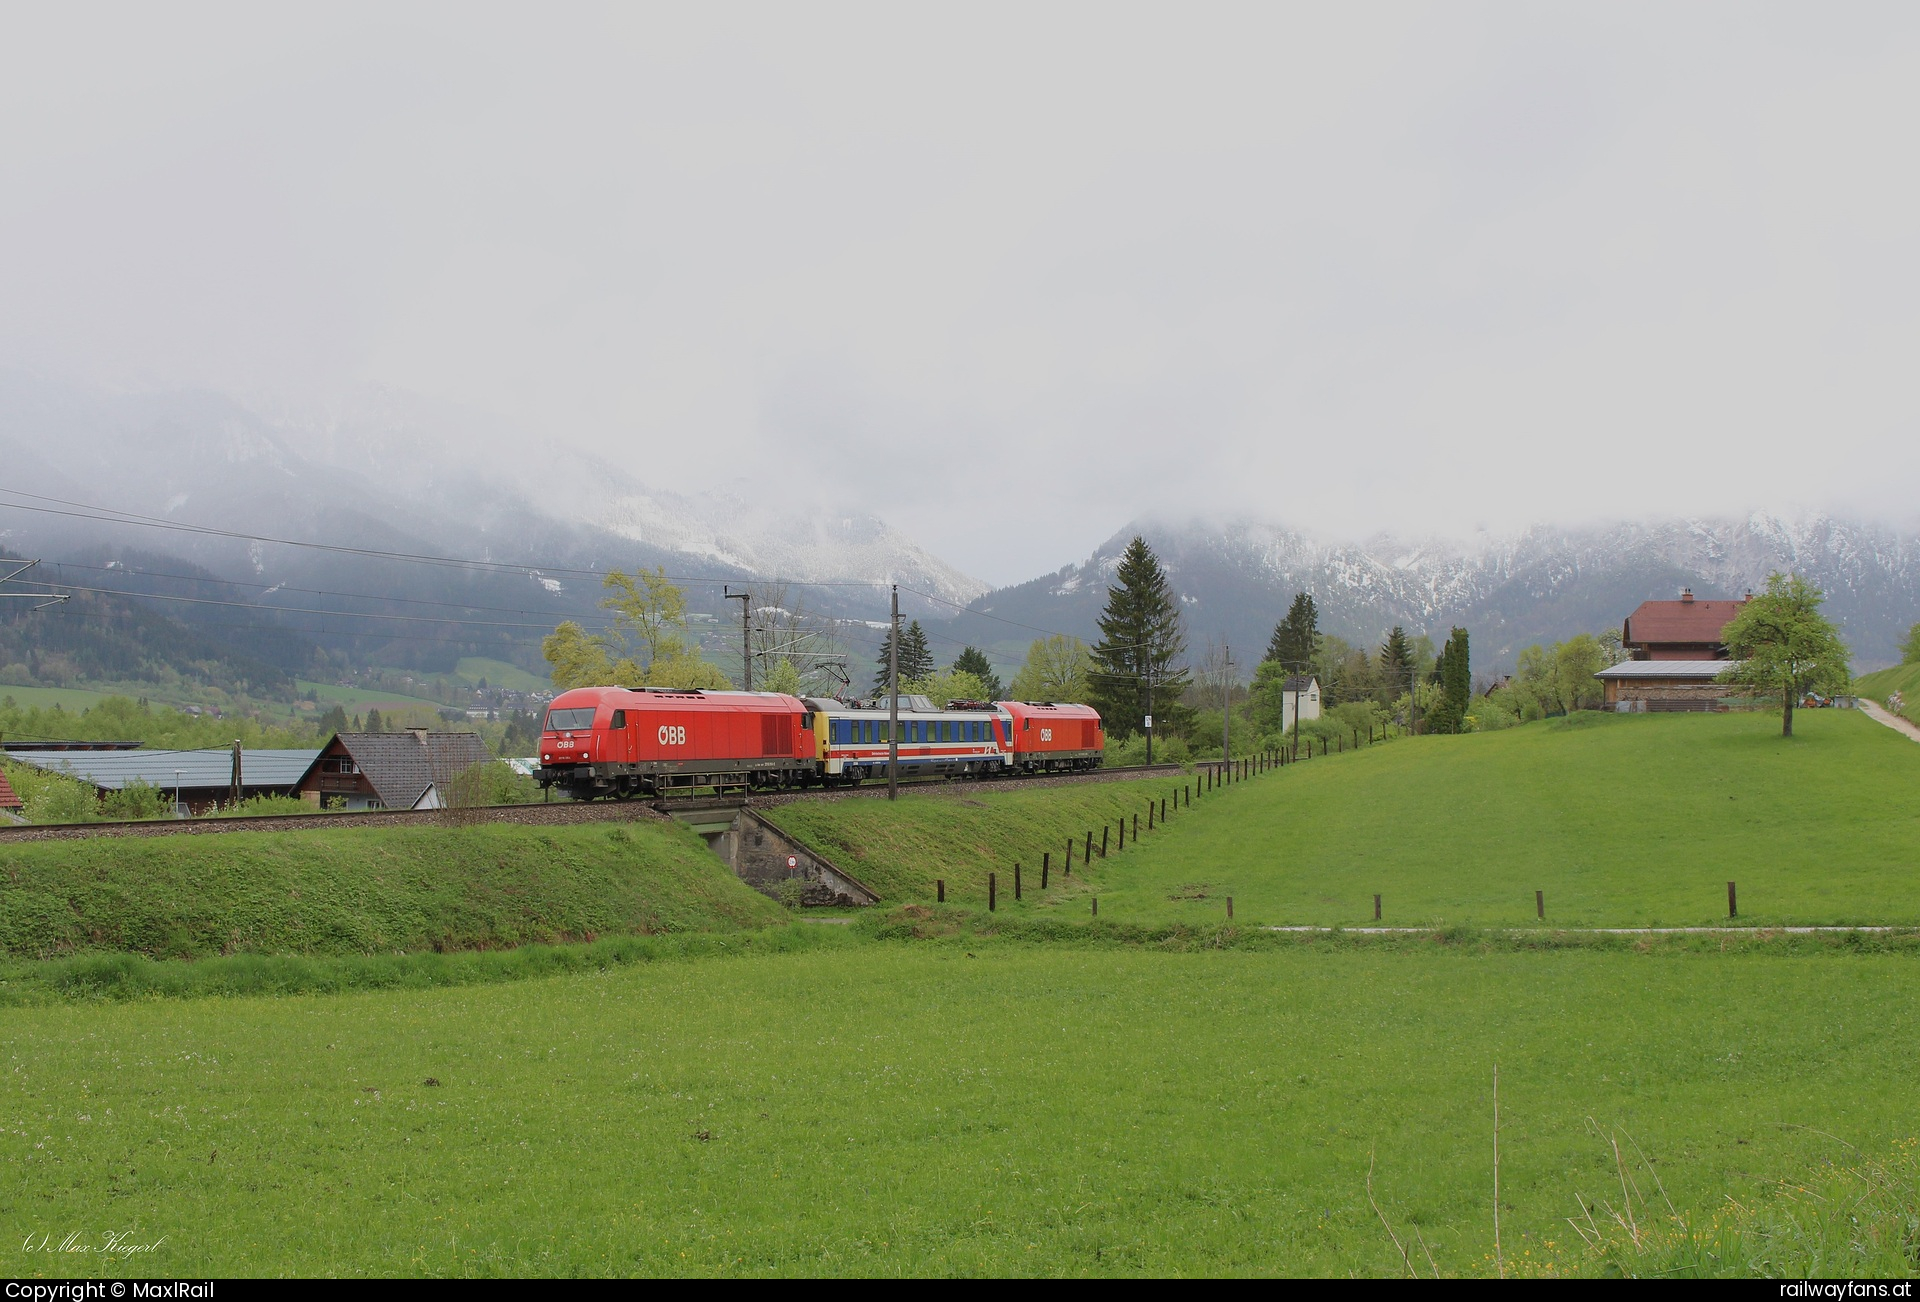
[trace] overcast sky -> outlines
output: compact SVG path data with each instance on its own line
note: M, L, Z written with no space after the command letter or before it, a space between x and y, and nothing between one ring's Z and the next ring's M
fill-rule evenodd
M660 488L751 487L872 509L978 577L1013 582L1079 557L1133 515L1238 511L1343 536L1648 514L1834 507L1910 519L1920 456L1915 390L1920 368L1920 6L1596 3L1577 6L1177 5L370 6L7 6L0 21L0 363L121 385L206 386L263 399L324 400L372 383L413 391L615 456Z

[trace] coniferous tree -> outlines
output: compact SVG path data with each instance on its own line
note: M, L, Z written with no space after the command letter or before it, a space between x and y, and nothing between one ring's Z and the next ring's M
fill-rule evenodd
M318 719L318 727L323 733L334 734L348 731L348 720L343 707L336 704Z
M1092 653L1096 668L1091 677L1093 704L1101 713L1106 731L1124 738L1141 731L1145 715L1171 716L1191 680L1181 660L1185 649L1178 602L1156 557L1141 537L1135 536L1124 553L1099 624L1102 636Z
M952 667L955 672L964 672L974 674L987 689L987 700L998 700L1005 696L1005 689L992 665L983 652L972 646L966 646L956 659Z
M917 681L930 678L936 671L935 660L923 628L916 619L909 623L902 636L900 656L900 674L902 681Z
M917 619L912 621L901 631L898 664L899 679L902 684L931 677L935 669L934 659L924 631ZM892 634L890 630L880 649L872 694L878 697L887 694Z
M1466 711L1471 701L1471 682L1468 632L1455 626L1437 661L1435 675L1441 690L1437 704L1432 708L1426 722L1428 731L1439 733L1457 733L1463 730Z
M1378 651L1377 660L1382 688L1390 693L1399 693L1407 682L1409 670L1412 664L1412 650L1403 627L1395 625Z
M1265 659L1279 662L1292 671L1301 672L1314 661L1320 648L1320 637L1317 626L1317 606L1310 594L1297 593L1286 616L1276 627L1272 635Z
M367 714L365 731L369 733L379 733L384 731L383 721L377 708L370 708Z

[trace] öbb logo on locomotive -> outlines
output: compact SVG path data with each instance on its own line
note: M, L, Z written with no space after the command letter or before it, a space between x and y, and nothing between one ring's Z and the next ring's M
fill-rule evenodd
M886 700L848 700L757 692L592 687L568 690L552 700L544 725L537 782L581 800L607 796L622 799L702 788L769 789L854 786L885 775L893 763L902 777L988 777L1091 770L1102 766L1105 736L1098 711L1076 703L954 700L940 707L923 695L901 695L894 713Z

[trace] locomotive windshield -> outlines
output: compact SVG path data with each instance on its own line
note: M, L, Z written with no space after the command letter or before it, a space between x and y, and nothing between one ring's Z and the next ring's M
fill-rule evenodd
M586 708L554 709L549 711L546 722L546 731L591 730L595 711L591 706Z

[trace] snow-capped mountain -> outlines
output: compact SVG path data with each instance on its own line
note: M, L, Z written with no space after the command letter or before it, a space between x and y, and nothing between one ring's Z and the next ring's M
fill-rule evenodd
M1378 536L1360 543L1322 541L1268 522L1140 522L1118 532L1082 563L979 599L950 635L995 644L1007 657L1044 627L1090 638L1121 553L1135 533L1144 536L1165 564L1185 610L1190 646L1226 642L1244 666L1256 659L1296 591L1314 595L1324 631L1373 646L1395 624L1441 639L1454 624L1471 630L1476 668L1508 668L1525 645L1616 626L1641 600L1676 596L1683 585L1703 596L1738 596L1776 570L1800 572L1826 591L1828 613L1844 629L1861 669L1894 661L1903 633L1920 618L1920 535L1828 516L1788 518L1758 513L1739 519L1660 520L1568 529L1540 526L1512 536L1481 535L1472 543Z

